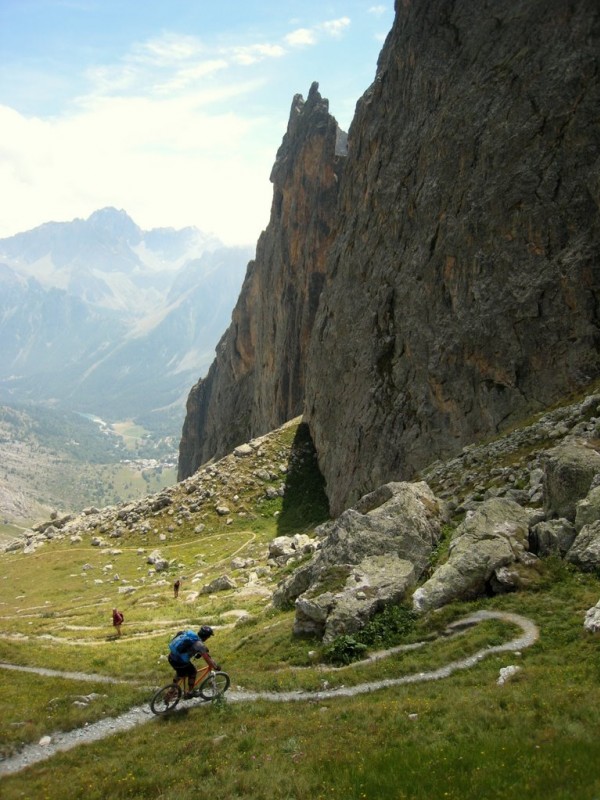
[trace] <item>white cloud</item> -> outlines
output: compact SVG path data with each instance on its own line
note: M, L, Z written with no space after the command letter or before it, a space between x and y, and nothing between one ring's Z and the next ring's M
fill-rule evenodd
M160 94L183 91L203 80L237 66L249 66L268 59L280 58L285 55L285 48L279 44L261 43L218 49L212 52L202 47L199 41L192 37L177 37L168 33L164 38L134 45L132 51L116 64L104 65L88 70L87 77L91 85L86 97L155 93Z
M234 48L232 52L233 59L236 63L244 65L250 65L264 60L270 58L281 58L285 53L284 48L279 45L267 44L257 44L253 45Z
M125 209L141 227L195 225L220 237L226 244L253 243L267 223L272 193L269 177L277 147L285 130L285 107L269 117L251 117L242 98L254 95L267 78L248 68L260 62L284 58L291 48L315 45L325 37L340 37L351 21L343 17L306 28L300 26L278 41L209 47L197 37L168 34L135 44L115 63L96 65L83 73L88 87L61 113L47 120L24 115L0 105L0 183L4 200L0 213L0 237L30 228L52 219L67 220L87 215L108 204Z
M349 27L350 23L350 19L348 17L345 17L334 20L330 20L320 24L318 27L329 35L336 38L340 37L345 29Z
M299 28L285 36L286 43L292 47L308 46L316 43L317 38L314 30L306 28Z
M378 6L373 6L368 9L368 13L372 14L376 16L381 16L385 14L388 10L387 6L381 5L376 5Z
M178 63L196 57L202 53L203 48L199 40L195 37L178 35L167 33L163 37L154 39L134 45L130 59L145 62L149 61L154 65L159 64L166 65Z
M318 41L320 32L327 36L335 38L339 38L349 26L351 21L347 16L333 20L329 20L318 24L310 28L299 28L288 34L285 38L286 43L292 47L298 47L315 45Z
M201 62L193 66L186 67L177 71L171 78L161 83L155 83L155 90L159 93L172 94L170 93L179 92L198 83L199 81L226 69L229 63L224 59L214 59Z
M143 227L194 224L208 232L213 231L227 243L253 243L267 222L271 190L268 178L274 152L262 153L263 159L245 146L265 121L245 119L233 113L219 115L202 113L191 97L160 102L131 97L97 99L95 104L71 116L49 121L28 119L5 107L0 107L0 128L3 132L3 144L0 153L0 176L4 197L12 198L2 213L0 236L48 221L47 207L55 210L52 219L70 219L87 214L108 204L124 208Z

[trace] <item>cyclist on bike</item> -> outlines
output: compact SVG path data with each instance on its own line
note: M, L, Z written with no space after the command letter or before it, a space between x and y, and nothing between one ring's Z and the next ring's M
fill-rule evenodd
M191 659L202 657L211 669L219 671L221 666L214 662L205 643L214 633L212 628L204 624L196 633L191 630L178 632L169 645L168 661L176 672L175 683L179 678L187 679L188 690L184 695L184 700L193 697L193 689L197 674L197 670Z

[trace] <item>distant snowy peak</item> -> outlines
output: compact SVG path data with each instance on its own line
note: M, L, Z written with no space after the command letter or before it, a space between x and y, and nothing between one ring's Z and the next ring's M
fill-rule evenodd
M251 248L227 247L195 228L159 228L145 233L122 211L101 208L87 220L49 224L0 242L0 400L49 402L115 419L127 419L150 413L169 416L171 407L182 408L190 386L208 369L217 344L229 322L252 252Z
M33 229L0 240L0 260L17 269L33 265L49 257L58 270L71 266L93 268L108 271L129 271L136 268L163 269L178 269L186 260L199 257L205 252L217 249L223 246L217 238L194 227L186 227L182 229L160 228L144 231L122 210L108 207L94 212L85 220L77 218L69 222L48 222Z
M0 261L17 274L26 278L34 278L47 288L61 289L93 305L142 313L151 309L168 289L175 275L190 261L198 259L223 247L218 239L193 227L180 229L160 228L144 231L122 210L108 207L96 211L85 220L79 218L69 222L49 222L28 231L0 240Z
M133 245L137 244L142 239L142 231L124 210L118 210L112 207L106 207L92 213L84 223L88 227L99 234L115 240L121 240ZM69 225L73 223L63 223Z

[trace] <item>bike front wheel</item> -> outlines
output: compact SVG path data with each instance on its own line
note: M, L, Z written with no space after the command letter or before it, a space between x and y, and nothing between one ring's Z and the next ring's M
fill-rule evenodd
M213 700L221 696L226 692L230 685L230 679L227 673L219 671L210 674L203 680L199 687L198 691L201 698L205 700Z
M153 713L157 715L163 715L173 710L177 706L182 695L182 689L180 685L171 683L156 692L150 703L150 707Z

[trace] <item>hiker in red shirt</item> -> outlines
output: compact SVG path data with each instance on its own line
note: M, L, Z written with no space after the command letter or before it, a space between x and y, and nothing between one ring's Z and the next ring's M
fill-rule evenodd
M117 636L121 636L121 626L124 621L124 615L119 611L115 608L113 608L112 615L113 626L117 632Z

